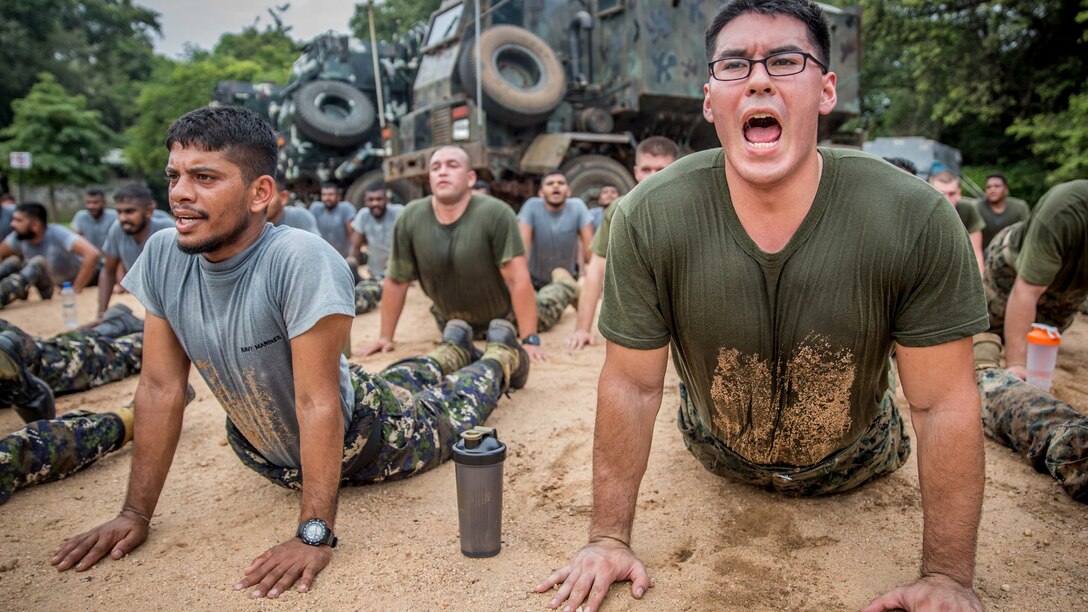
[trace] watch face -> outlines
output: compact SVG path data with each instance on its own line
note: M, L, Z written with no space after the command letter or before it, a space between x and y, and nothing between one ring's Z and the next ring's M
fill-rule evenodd
M319 543L324 539L327 529L321 522L316 521L309 521L303 525L301 532L301 537L307 544L314 544Z

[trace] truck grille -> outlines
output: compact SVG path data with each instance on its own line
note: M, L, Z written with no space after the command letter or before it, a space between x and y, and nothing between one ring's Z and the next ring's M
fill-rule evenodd
M432 140L431 146L440 146L452 143L450 114L447 106L434 109L431 113L430 121Z

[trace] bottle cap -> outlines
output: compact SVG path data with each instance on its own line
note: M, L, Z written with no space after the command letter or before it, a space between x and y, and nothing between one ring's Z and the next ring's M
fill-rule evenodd
M62 288L70 288L72 285L72 283L70 282L65 282L62 284Z
M497 439L497 432L494 428L478 426L464 431L460 435L461 439L456 442L453 447L453 460L457 463L465 465L484 466L504 462L507 446Z
M1061 335L1058 329L1051 326L1040 324L1032 324L1032 330L1027 336L1027 341L1032 344L1048 346L1058 346L1061 342Z

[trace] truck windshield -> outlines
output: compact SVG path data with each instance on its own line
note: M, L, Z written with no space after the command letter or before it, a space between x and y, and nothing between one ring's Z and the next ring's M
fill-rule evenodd
M448 38L456 33L464 8L464 4L459 4L439 14L434 17L433 24L426 40L426 46L434 45Z

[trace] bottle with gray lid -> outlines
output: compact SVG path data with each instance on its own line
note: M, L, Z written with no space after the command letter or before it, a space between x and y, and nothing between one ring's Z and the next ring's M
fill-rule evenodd
M452 452L455 465L459 523L462 554L475 558L492 557L500 553L503 476L503 468L507 447L498 438L495 428L478 426L461 433L461 439L454 444Z

